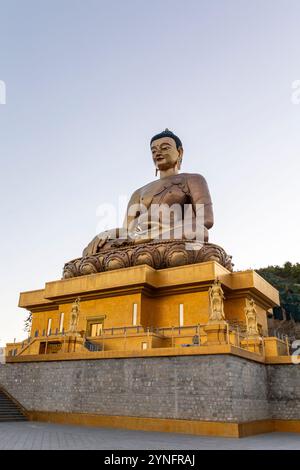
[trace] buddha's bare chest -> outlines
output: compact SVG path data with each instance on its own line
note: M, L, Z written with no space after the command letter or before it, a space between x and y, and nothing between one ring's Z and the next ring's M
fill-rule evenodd
M182 205L186 203L189 199L189 190L185 178L176 178L172 179L155 181L141 189L140 194L140 203L144 205L148 208L151 204L166 204L170 206L173 204L178 204Z

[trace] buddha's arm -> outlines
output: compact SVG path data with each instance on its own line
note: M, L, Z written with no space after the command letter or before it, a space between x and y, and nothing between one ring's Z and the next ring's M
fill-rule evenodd
M122 239L127 238L127 230L129 233L134 230L134 223L137 219L139 208L139 190L137 190L132 196L128 204L125 218L122 229L117 228L105 231L97 235L88 245L83 252L83 257L94 255L110 240Z
M207 183L205 179L202 175L194 174L189 176L188 180L188 184L192 200L193 209L196 216L199 212L201 215L202 209L198 205L204 205L204 225L208 230L213 226L214 222L213 210L211 198L209 190Z
M125 217L123 224L123 230L128 231L128 233L132 232L134 230L138 217L139 216L141 211L140 200L140 190L136 190L132 195L128 204Z

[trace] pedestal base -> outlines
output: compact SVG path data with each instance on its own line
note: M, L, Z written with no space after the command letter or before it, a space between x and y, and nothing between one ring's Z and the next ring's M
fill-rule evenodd
M146 243L137 244L124 242L119 246L113 246L108 249L103 249L97 254L76 259L65 264L63 274L63 278L65 279L102 272L142 265L147 265L157 269L162 269L175 267L209 261L216 261L231 272L233 268L230 256L220 246L206 242L202 244L193 240L189 241L179 240L160 240Z
M73 333L71 334L67 334L64 341L63 345L62 352L69 352L67 353L74 352L80 352L85 351L84 344L83 346L84 340L79 333Z
M209 323L203 328L205 332L207 335L207 344L211 345L222 344L226 344L228 341L227 335L228 327L227 323L225 321L221 322L213 322Z

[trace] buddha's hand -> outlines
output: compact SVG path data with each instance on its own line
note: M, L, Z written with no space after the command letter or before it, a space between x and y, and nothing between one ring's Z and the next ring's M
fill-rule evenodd
M83 257L92 256L96 254L105 244L109 236L109 233L104 232L96 236L88 245L83 251Z

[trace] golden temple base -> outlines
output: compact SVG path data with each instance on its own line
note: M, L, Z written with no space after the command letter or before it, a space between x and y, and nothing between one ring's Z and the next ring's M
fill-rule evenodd
M262 335L268 336L267 310L279 304L279 292L252 270L241 272L231 272L216 262L210 261L201 263L157 270L147 265L136 266L46 283L44 289L21 293L19 306L32 312L32 328L29 340L22 343L11 343L7 345L6 355L15 357L43 355L47 352L57 353L66 351L66 341L70 342L68 336L63 333L69 330L72 304L76 298L80 296L80 312L78 320L78 330L83 338L91 342L103 351L137 351L211 344L221 344L230 342L224 327L217 327L209 323L210 310L209 299L209 288L219 278L225 294L224 309L226 322L232 326L229 333L231 345L241 346L242 336L235 333L235 327L245 325L245 308L249 299L254 299L256 303L258 324ZM74 350L70 344L69 352L80 352L84 348L77 339ZM272 356L275 349L270 342L269 352ZM284 348L280 347L281 356ZM47 334L50 326L51 334Z

